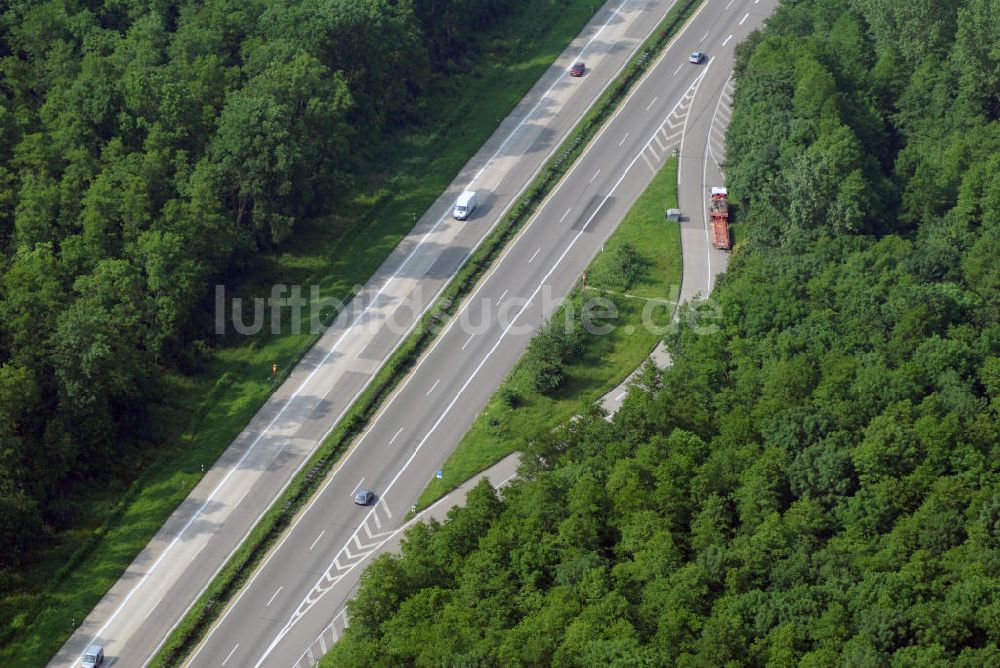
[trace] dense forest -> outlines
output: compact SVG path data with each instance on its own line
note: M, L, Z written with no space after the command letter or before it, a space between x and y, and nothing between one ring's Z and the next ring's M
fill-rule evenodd
M354 168L385 134L415 121L423 90L452 72L467 70L476 50L475 30L495 23L515 5L504 0L12 0L0 9L0 510L0 576L73 520L67 492L134 456L135 443L147 432L146 409L156 398L162 373L191 365L192 341L211 333L211 284L229 276L250 258L281 246L304 216L320 213L351 184Z
M685 325L669 340L674 366L635 389L610 424L596 411L538 438L525 453L520 480L498 497L484 484L443 523L411 528L400 556L383 556L371 565L350 608L350 630L327 658L327 666L647 665L727 666L979 666L1000 664L1000 261L1000 5L994 0L801 0L784 2L766 25L739 48L733 119L729 129L727 177L739 213L741 241L714 296L722 312L717 332L700 334Z

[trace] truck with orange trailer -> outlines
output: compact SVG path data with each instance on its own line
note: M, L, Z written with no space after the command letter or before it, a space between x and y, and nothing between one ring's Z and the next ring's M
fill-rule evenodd
M727 250L731 249L731 241L728 223L728 192L726 188L714 186L711 190L711 195L708 206L710 233L713 246L718 249Z

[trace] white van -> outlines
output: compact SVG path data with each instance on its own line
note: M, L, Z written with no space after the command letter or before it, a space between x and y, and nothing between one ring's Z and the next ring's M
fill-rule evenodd
M453 214L455 219L466 221L475 209L477 204L476 193L473 191L464 191L459 197L454 208Z
M103 664L104 660L104 651L102 646L96 644L89 646L82 658L81 664L82 668L97 668Z

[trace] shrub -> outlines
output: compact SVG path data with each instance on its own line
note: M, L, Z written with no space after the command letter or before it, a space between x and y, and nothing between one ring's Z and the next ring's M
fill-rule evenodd
M606 279L607 283L616 287L621 290L627 290L632 286L637 278L642 262L642 258L637 248L631 243L626 242L616 249L608 266Z

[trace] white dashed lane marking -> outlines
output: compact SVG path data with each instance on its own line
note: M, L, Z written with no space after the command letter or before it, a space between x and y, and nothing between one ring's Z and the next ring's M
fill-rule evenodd
M311 551L316 545L325 533L325 530L322 530L320 533L310 546L308 551Z

